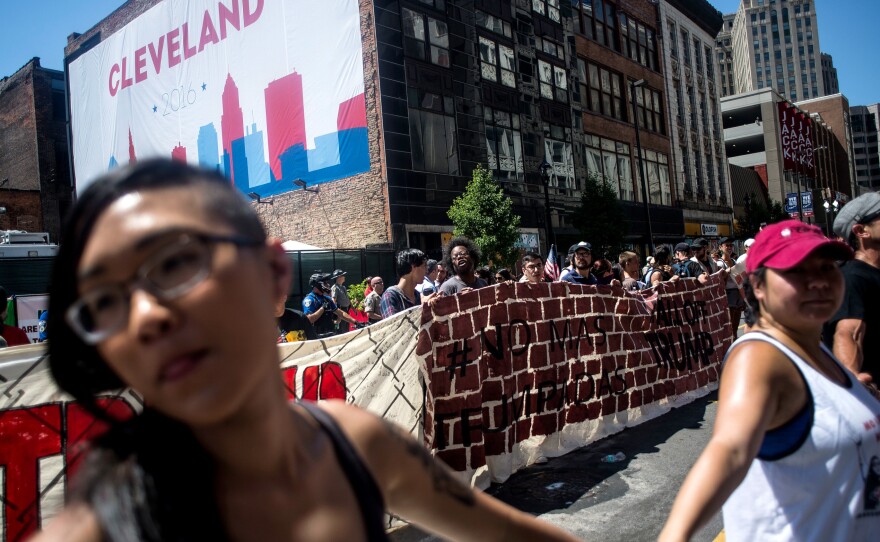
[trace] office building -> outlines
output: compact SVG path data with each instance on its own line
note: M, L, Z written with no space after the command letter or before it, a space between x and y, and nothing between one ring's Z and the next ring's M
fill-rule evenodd
M735 86L735 95L763 88L771 88L788 100L797 101L823 96L830 93L822 74L818 25L814 2L801 0L742 0L735 17L731 34L732 38Z
M875 191L880 190L880 151L878 151L878 122L880 122L880 103L867 106L854 106L850 108L853 142L853 155L856 183L860 191Z
M665 0L659 3L660 14L665 28L664 50L665 86L667 91L670 122L671 152L675 183L675 205L683 210L686 236L692 238L707 236L728 235L732 234L732 209L726 157L722 138L719 83L722 65L727 64L726 60L716 60L715 49L716 37L723 28L722 15L704 0Z

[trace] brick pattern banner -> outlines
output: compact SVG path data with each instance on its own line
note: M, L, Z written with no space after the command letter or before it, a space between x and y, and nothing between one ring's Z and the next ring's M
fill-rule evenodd
M669 282L643 292L626 292L620 287L576 285L565 283L499 285L444 299L424 310L417 351L424 360L425 380L428 384L424 424L425 440L445 462L479 486L506 480L512 473L543 458L558 456L630 426L654 417L716 389L722 358L732 341L723 279L716 273L705 286L692 279Z

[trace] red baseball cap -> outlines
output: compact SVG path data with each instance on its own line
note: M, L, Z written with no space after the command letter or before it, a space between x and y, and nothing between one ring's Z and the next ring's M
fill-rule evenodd
M836 260L848 260L854 257L853 252L849 246L842 242L826 238L820 228L794 220L787 220L769 225L759 232L749 250L746 260L746 272L751 273L761 267L783 270L789 269L801 263L805 258L818 249L824 250L828 255Z

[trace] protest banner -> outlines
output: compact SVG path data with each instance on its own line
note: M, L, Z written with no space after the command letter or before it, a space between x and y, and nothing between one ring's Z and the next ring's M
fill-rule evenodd
M627 427L659 415L716 387L720 363L732 340L723 279L716 273L704 287L695 280L668 281L647 292L626 292L621 287L576 285L567 283L505 284L441 300L432 307L426 307L417 352L425 361L427 389L425 427L426 441L450 467L467 475L477 486L503 481L519 469L543 458L555 457Z
M628 293L619 288L556 284L505 284L439 300L434 306L415 308L360 330L324 340L279 344L280 375L290 397L305 400L341 399L362 407L406 428L475 485L485 487L544 457L554 457L651 418L716 388L720 361L731 341L724 283L717 274L705 286L692 279L663 284L646 292ZM70 472L74 470L85 441L104 429L82 407L58 390L49 374L44 343L0 350L0 465L3 469L1 540L21 540L59 510ZM108 395L102 402L114 415L128 416L142 409L139 397L129 390Z

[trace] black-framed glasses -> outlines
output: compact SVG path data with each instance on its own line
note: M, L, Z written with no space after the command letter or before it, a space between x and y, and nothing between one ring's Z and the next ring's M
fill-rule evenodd
M127 281L103 286L87 291L67 309L64 318L85 343L93 345L115 334L128 323L131 293L135 287L139 287L166 302L178 298L206 279L213 271L214 247L220 243L230 243L240 247L254 247L262 245L263 241L236 235L223 236L198 233L182 233L177 239L161 248L144 260L132 278Z

